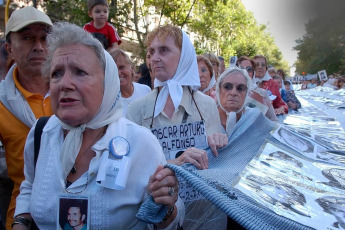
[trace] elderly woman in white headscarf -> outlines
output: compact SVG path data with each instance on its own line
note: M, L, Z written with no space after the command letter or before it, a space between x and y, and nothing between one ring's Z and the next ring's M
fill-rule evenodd
M211 63L206 57L199 55L198 54L197 59L198 67L200 79L200 85L199 91L200 91L207 95L213 97L211 98L215 97L215 94L214 89L212 89L215 85L216 81L215 74Z
M68 227L76 227L82 223L88 225L88 229L143 229L151 227L135 218L141 204L150 195L156 203L166 205L167 214L161 223L157 224L158 229L168 227L175 230L183 216L184 210L183 204L178 198L178 184L173 172L163 167L166 162L160 146L156 138L148 131L122 117L122 105L120 101L120 86L117 68L111 56L103 50L102 45L88 33L75 25L67 23L59 23L54 25L47 39L49 49L43 72L50 84L51 102L54 113L43 129L36 168L34 161L34 135L35 127L30 131L25 148L25 180L21 186L21 192L17 199L17 204L13 229L29 229L32 218L40 229L58 229ZM88 206L88 213L73 221L62 211L66 209L60 199L82 199Z
M147 95L130 105L127 112L127 117L136 123L150 129L157 137L162 146L167 160L171 163L180 165L186 163L190 163L199 169L204 169L208 168L208 159L207 154L204 148L210 146L214 155L218 155L217 149L226 145L228 140L222 129L216 105L213 99L199 91L200 81L196 56L194 48L187 34L178 27L171 25L168 25L157 28L148 34L146 43L148 51L151 57L151 68L155 78L154 87L156 88ZM207 205L199 206L198 200L195 206L188 206L186 209L186 217L183 226L184 229L202 229L212 225L209 229L226 227L226 216ZM183 200L193 201L197 196L193 196ZM187 190L183 195L190 194L196 194ZM200 207L203 211L207 209L207 213L202 213ZM211 225L206 224L211 222Z
M216 94L219 105L219 108L218 108L222 126L230 137L237 123L245 112L245 102L249 92L252 88L252 81L248 74L246 70L238 68L227 68L221 75L218 79L216 86Z

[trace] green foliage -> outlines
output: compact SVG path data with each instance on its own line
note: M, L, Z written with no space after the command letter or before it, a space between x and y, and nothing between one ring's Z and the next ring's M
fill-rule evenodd
M251 57L255 56L257 54L261 54L267 57L270 64L280 68L289 69L287 62L282 60L282 55L271 36L265 32L266 26L263 25L259 26L251 13L246 10L240 0L234 0L230 1L217 1L216 4L208 5L199 4L197 9L194 12L195 19L188 27L199 36L195 44L197 52L206 51L213 52L224 57L226 61L229 60L231 56L238 56L239 57L245 55Z
M288 70L287 62L282 60L282 54L274 43L273 38L266 31L266 26L262 25L258 25L252 13L247 11L240 0L147 0L143 1L135 0L112 0L109 1L111 22L115 25L120 35L130 32L134 32L136 39L142 51L140 54L142 60L145 60L145 48L143 42L147 33L155 26L170 23L193 33L193 38L196 51L198 55L205 52L211 52L224 57L227 62L231 56L240 56L245 55L252 57L257 54L265 55L268 59L270 64L274 65L278 68L282 68ZM48 13L54 21L66 20L82 26L91 20L87 14L86 3L87 0L77 0L73 1L61 0L50 0L43 1Z
M306 29L307 33L300 39L296 40L297 45L293 48L298 51L298 59L296 63L296 71L300 73L305 72L313 74L321 70L325 69L328 74L337 73L342 75L345 71L345 19L343 11L345 6L345 2L340 0L331 0L329 1L320 1L318 10L319 16L306 24Z
M82 26L87 22L91 20L89 16L88 15L86 4L87 0L78 0L70 1L66 0L58 1L52 0L48 0L46 1L42 1L43 5L46 9L48 15L49 15L53 22L58 21L68 21L77 25Z

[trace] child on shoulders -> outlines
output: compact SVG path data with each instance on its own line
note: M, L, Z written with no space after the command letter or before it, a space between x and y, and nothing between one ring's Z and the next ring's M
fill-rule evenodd
M89 17L90 16L93 20L92 21L84 25L84 30L85 30L91 33L99 33L104 34L108 41L109 48L107 49L109 52L113 51L118 48L118 47L121 43L121 40L119 36L115 27L111 24L107 22L109 14L109 10L108 1L106 0L88 0L87 4Z

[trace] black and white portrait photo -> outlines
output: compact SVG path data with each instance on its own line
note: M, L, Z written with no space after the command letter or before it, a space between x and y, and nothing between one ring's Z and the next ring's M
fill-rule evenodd
M320 81L327 81L328 77L327 78L327 74L325 70L321 70L323 71L319 71L318 74Z

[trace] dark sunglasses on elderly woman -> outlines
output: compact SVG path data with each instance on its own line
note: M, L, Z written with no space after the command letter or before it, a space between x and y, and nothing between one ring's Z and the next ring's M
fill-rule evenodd
M228 83L223 83L222 85L223 89L227 91L231 91L234 87L234 84L230 83L226 82ZM236 90L240 93L245 92L247 90L247 86L243 84L240 84L236 86Z
M244 66L240 66L241 69L245 69L248 73L253 73L254 69L253 68L249 66L245 67Z

